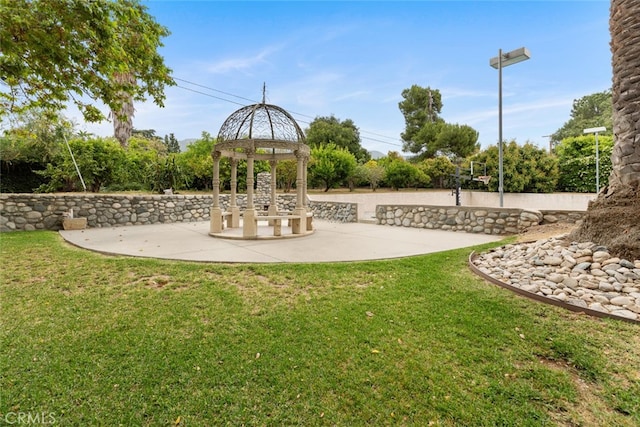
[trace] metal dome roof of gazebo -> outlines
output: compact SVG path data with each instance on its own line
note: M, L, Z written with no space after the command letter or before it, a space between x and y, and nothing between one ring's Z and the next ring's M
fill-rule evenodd
M229 116L222 125L218 134L215 150L220 152L223 156L237 158L245 158L243 152L248 149L256 150L255 159L271 160L282 160L288 158L295 158L295 152L308 156L310 151L306 144L304 133L290 114L280 107L262 102L240 108ZM270 152L259 149L271 149Z

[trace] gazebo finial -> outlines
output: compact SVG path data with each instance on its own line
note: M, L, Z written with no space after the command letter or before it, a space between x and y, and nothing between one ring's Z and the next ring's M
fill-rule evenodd
M262 103L263 105L266 104L266 82L263 82L263 92Z

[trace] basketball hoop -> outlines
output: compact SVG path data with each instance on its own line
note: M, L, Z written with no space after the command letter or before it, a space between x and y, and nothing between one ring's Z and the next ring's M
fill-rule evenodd
M486 186L488 184L491 178L491 176L485 175L481 176L479 176L476 178L474 180L483 182Z

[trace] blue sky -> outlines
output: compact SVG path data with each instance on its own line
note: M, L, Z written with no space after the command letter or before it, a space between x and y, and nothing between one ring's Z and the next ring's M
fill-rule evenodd
M548 146L548 136L568 120L573 100L611 87L608 17L608 0L568 1L486 1L335 2L288 1L284 2L147 1L148 12L172 32L160 50L180 87L167 88L165 109L151 103L137 104L134 126L139 129L155 129L160 136L173 132L178 139L198 138L204 130L215 136L226 117L243 105L261 101L263 81L266 85L266 101L287 109L304 129L314 117L333 115L342 120L351 119L359 127L364 148L384 152L401 150L400 134L404 129L404 119L398 108L402 91L414 84L440 90L443 102L442 117L448 122L466 124L478 130L483 148L498 142L498 71L489 66L489 58L497 56L499 48L508 51L524 46L530 50L532 59L503 69L503 138ZM112 133L110 124L86 125L77 120L79 128L104 136Z

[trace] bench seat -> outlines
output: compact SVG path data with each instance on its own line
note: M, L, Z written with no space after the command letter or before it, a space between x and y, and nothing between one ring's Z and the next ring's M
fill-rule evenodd
M300 221L302 218L298 215L260 215L255 217L256 224L259 221L273 221L274 236L282 236L282 219L290 220L288 225L292 225L292 221Z

